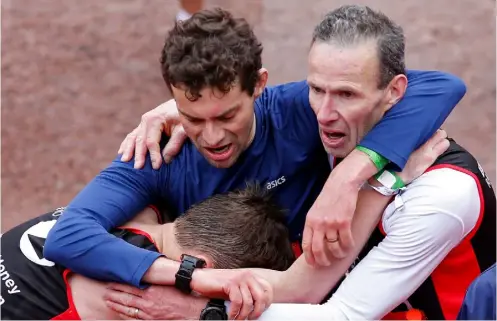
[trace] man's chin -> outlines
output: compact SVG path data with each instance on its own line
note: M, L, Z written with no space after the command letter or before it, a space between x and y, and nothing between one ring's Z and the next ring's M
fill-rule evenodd
M345 146L344 146L337 148L332 148L325 146L324 147L325 149L328 154L336 158L345 158L351 151L351 149Z
M238 158L238 155L233 155L227 159L225 160L220 161L211 159L212 158L207 157L207 155L203 155L206 159L210 165L211 165L217 168L228 168L234 165L234 164Z

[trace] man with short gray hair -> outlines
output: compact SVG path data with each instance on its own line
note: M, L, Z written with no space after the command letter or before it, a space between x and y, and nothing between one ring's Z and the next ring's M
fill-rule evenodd
M490 248L495 234L495 196L476 160L464 149L451 140L449 151L437 158L436 165L407 187L391 170L380 170L377 176L381 184L370 188L386 195L396 196L394 201L385 209L379 226L373 233L340 287L335 286L330 301L321 306L274 304L262 315L263 320L297 318L378 319L399 306L388 318L400 319L426 316L431 319L455 319L470 280L495 261L495 247ZM407 88L407 75L411 83L416 81L405 68L405 41L402 29L384 14L365 6L345 5L327 14L314 30L308 61L309 102L317 117L322 144L329 155L332 170L348 155L356 150L365 151L375 163L382 163L383 156L373 153L381 142L363 141L366 134L385 117L394 103L409 95ZM339 252L338 240L345 235L328 226L312 210L308 213L303 238L303 249L308 262L317 265L330 265L316 271L297 261L289 271L283 273L275 288L289 292L282 301L276 289L277 302L319 303L331 287L335 285L333 269L341 262L330 257L328 250ZM400 156L407 147L391 137L384 136L382 142L391 141ZM441 90L435 82L428 82L422 90L428 96ZM413 117L410 126L424 128L427 124L422 119ZM392 154L387 157L394 165L402 162L398 155ZM337 208L328 204L326 208L331 213ZM450 291L446 290L448 281L451 285ZM402 130L395 127L391 132ZM359 220L366 221L363 215Z

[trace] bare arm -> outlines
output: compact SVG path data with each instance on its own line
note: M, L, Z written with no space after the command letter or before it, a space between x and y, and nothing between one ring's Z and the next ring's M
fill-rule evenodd
M333 263L327 267L316 267L310 266L302 255L286 272L281 272L266 270L258 270L257 273L268 280L272 280L274 288L274 302L290 303L319 303L341 278L357 256L368 239L378 222L384 209L389 202L390 198L368 189L359 192L359 199L354 219L352 225L352 232L356 240L355 246L344 259L335 259Z

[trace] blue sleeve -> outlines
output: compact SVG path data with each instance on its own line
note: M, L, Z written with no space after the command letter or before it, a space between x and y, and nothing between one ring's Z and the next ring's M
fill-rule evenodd
M440 127L453 109L466 93L466 87L462 80L451 74L435 71L407 71L408 85L404 98L390 109L381 120L366 136L359 144L378 153L391 161L397 170L403 169L411 153L427 141Z
M122 163L118 157L79 193L68 206L47 237L44 249L44 255L47 259L66 267L77 273L96 279L131 284L135 286L142 286L141 279L148 269L161 254L134 246L119 238L112 235L108 231L128 221L149 204L153 203L159 195L161 177L166 174L169 166L162 166L158 172L152 168L148 156L144 169L138 170L133 168L134 161Z
M457 320L496 320L496 269L495 264L488 269L472 282L468 289L461 308L457 317Z

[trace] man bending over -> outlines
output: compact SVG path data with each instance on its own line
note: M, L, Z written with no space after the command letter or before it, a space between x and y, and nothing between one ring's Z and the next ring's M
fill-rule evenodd
M285 271L295 259L290 243L284 220L284 212L274 204L255 185L243 190L222 195L216 195L192 207L172 223L158 224L161 218L151 208L147 208L131 221L122 226L111 231L113 235L139 247L161 253L168 258L179 261L183 253L203 259L206 263L205 267L230 269L246 267L259 267ZM106 284L77 274L44 258L42 252L46 236L55 223L63 214L64 207L23 223L2 235L1 251L2 295L1 302L2 319L41 319L66 320L89 319L119 319L120 315L107 307L103 295L106 289ZM251 284L256 287L268 284L261 280L255 280ZM144 313L133 309L132 314ZM145 314L134 317L147 318Z

